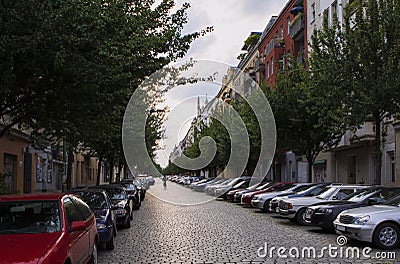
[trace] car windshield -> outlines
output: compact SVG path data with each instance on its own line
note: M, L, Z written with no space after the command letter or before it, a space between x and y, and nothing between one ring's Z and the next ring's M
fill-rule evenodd
M77 194L81 197L84 202L88 204L90 208L95 210L98 209L106 209L108 208L106 200L103 194L98 192L78 192L75 194Z
M291 190L294 192L298 192L297 193L301 192L310 188L310 185L299 185L295 187Z
M124 184L125 189L128 191L135 191L136 189L135 185L131 184Z
M60 211L58 201L14 201L12 202L0 202L0 235L5 234L28 234L49 233L60 232L62 224L61 223Z
M326 187L320 191L321 192L317 194L316 198L322 199L326 199L331 196L336 189L337 188L328 187Z
M274 191L281 191L286 190L293 186L293 184L282 184L280 185L279 185L275 187L274 186Z
M310 197L318 195L326 191L327 190L326 187L322 186L312 186L307 189L301 192L298 193L301 194L305 194L305 196Z
M359 190L351 194L342 200L344 200L354 202L358 202L362 201L372 194L373 193L377 192L377 190L375 189L370 189L368 190Z
M110 199L115 200L122 200L126 199L126 194L123 189L119 188L107 188L106 191L110 198Z
M245 185L245 182L243 181L241 182L240 182L233 186L235 188L239 188L244 185Z
M400 207L400 195L398 195L384 203L384 205L386 205Z
M269 183L264 184L256 188L257 192L259 190L262 190L266 188L271 186L273 183L269 182Z

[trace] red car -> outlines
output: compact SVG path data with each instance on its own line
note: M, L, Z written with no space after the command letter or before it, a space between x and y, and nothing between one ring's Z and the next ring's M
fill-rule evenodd
M292 185L292 183L283 182L279 182L274 185L262 190L255 191L247 193L242 195L241 200L241 204L244 205L251 205L251 201L255 195L256 195L268 192L277 191L278 191L285 188L288 184Z
M46 194L34 194L12 195L0 196L0 258L2 263L46 263L53 264L58 263L62 264L67 263L97 263L97 248L98 236L95 217L87 205L80 199L72 194L54 193L55 194L48 193Z

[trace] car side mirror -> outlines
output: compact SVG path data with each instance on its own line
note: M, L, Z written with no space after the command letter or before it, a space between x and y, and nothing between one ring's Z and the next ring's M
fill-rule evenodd
M338 197L337 196L333 196L332 199L333 200L338 200Z
M78 231L86 229L86 225L85 221L73 221L70 226L70 230L71 232Z
M369 198L368 201L368 205L375 205L379 204L378 200L375 198Z

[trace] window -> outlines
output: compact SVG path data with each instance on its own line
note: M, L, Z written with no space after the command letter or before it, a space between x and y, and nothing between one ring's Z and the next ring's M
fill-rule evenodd
M315 4L314 2L311 6L311 23L314 22L316 17L315 16L316 12L315 14Z
M270 74L268 73L270 72L269 69L269 62L267 62L266 67L267 77L268 79Z
M274 70L273 66L274 68L273 64L274 66L273 62L273 58L271 58L270 61L270 68L271 72L270 70L270 75L273 75L274 71Z
M281 25L280 28L280 39L283 39L284 35L283 30L283 25Z
M336 1L332 3L331 8L331 22L333 22L336 18L337 20L337 3Z
M5 186L9 192L14 190L14 187L15 169L17 158L17 156L12 155L8 154L4 154L4 173L5 181L4 179Z
M395 182L396 180L396 172L395 155L393 150L392 152L388 152L389 160L390 164L389 162L389 171L391 178L392 182Z
M290 16L288 16L287 19L287 35L289 35L290 23Z
M280 70L284 70L285 68L285 63L283 55L279 55L279 68Z
M81 215L76 207L72 201L71 198L65 198L63 201L63 203L67 224L68 229L70 229L70 224L74 221L79 221L83 220Z
M330 24L329 17L329 9L328 8L324 10L323 13L323 21L327 21L326 20L328 21L328 26Z
M86 204L81 200L77 198L74 198L74 202L79 211L85 220L89 219L91 217L92 213L88 205Z

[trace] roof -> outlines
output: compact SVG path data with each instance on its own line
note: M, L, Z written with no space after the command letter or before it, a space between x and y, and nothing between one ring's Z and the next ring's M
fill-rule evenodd
M58 200L63 196L68 194L65 193L33 193L29 194L21 194L5 195L1 195L0 197L0 201L4 202L5 201L13 201L17 200L21 201L30 200Z

